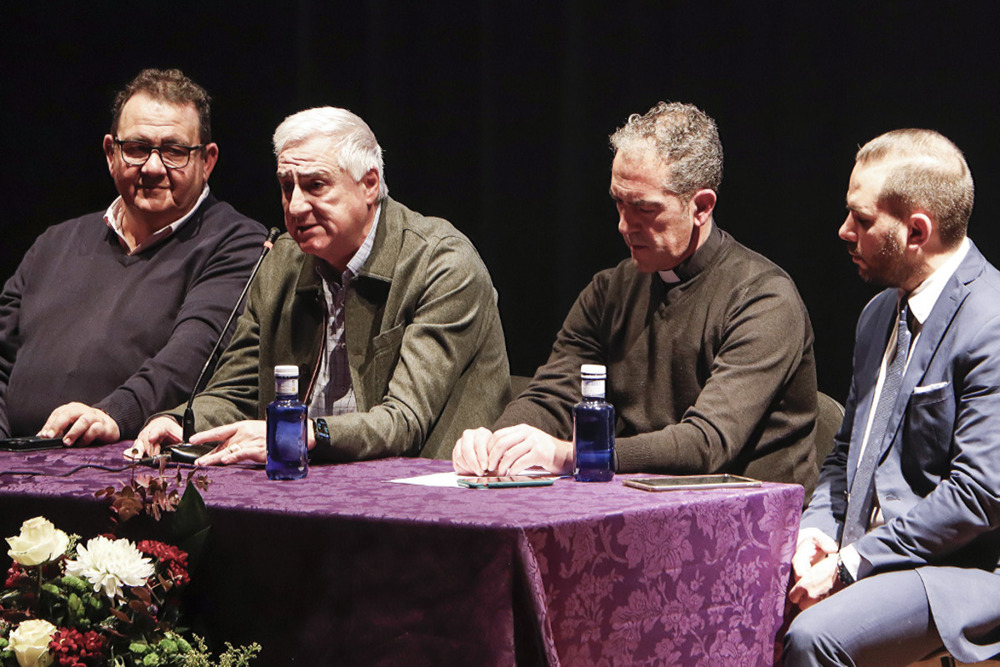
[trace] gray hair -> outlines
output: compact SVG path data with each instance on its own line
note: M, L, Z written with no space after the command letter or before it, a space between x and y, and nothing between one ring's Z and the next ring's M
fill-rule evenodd
M710 189L717 192L722 181L723 151L715 121L694 105L661 101L644 115L632 114L624 126L615 131L610 137L610 144L615 153L650 153L658 157L670 170L670 182L664 184L664 188L683 197L690 197L700 189Z
M888 162L888 173L876 203L897 218L905 218L918 209L926 211L937 223L939 235L944 246L950 248L957 246L965 236L974 201L974 184L971 172L960 149L951 141L936 131L924 129L901 129L888 132L873 139L860 148L856 156L856 164L865 166Z
M287 117L276 129L273 136L273 149L276 157L290 144L299 143L317 136L334 138L337 152L337 164L356 181L360 181L363 176L373 168L377 171L379 178L378 200L383 202L389 194L384 175L384 164L382 151L372 130L360 117L345 109L332 107L317 107L298 112Z

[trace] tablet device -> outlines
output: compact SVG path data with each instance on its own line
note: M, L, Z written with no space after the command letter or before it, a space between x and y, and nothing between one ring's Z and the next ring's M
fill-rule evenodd
M0 450L5 451L18 451L20 452L62 448L66 447L60 438L45 438L37 436L6 438L0 439Z
M554 482L554 478L525 475L515 475L511 476L458 477L458 484L467 488L483 489L504 488L511 488L533 486L551 486Z
M711 475L698 475L667 477L643 478L626 479L622 482L627 486L649 491L658 491L723 488L739 488L758 487L762 484L759 480L728 474L713 474Z

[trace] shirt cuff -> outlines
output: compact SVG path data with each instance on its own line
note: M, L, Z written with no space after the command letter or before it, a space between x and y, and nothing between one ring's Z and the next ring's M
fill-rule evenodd
M840 550L840 559L844 566L856 581L857 579L861 561L861 557L852 544L847 546Z

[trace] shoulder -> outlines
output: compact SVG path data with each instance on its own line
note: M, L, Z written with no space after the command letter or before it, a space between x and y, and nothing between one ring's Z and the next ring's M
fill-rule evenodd
M653 278L652 274L644 274L639 272L630 258L621 261L616 266L604 269L596 273L592 278L585 291L594 292L599 294L616 293L627 293L639 287L645 288Z
M971 269L974 273L972 278L964 281L970 291L970 297L984 300L985 302L999 304L993 308L1000 307L1000 271L981 254L973 244L968 256L956 273L961 281L963 275Z
M382 245L373 250L373 260L367 268L373 275L392 275L398 272L399 267L415 268L421 266L434 273L478 274L488 280L488 272L478 252L468 237L443 218L420 214L391 199L387 199L383 204L384 211L380 226L385 223L385 229L377 233L377 243Z
M109 228L104 219L105 210L88 213L78 217L69 219L50 226L38 237L39 240L44 239L50 241L71 235L75 236L80 234L103 235Z
M104 219L104 211L90 213L49 226L33 241L30 254L42 252L46 255L50 256L63 250L71 250L76 252L83 248L91 248L98 244L106 244L109 228Z
M210 195L197 214L201 217L206 229L217 233L230 234L238 234L265 235L266 231L263 225L257 221L250 218L241 213L228 203L217 199Z
M724 244L720 251L719 259L712 268L714 272L713 281L727 278L739 284L765 286L792 291L798 299L798 291L791 276L783 269L767 257L741 244L724 231Z
M411 241L415 240L431 245L436 245L443 240L452 239L471 246L469 239L448 221L439 217L423 215L392 199L388 199L382 204L385 208L385 223L389 226L391 231L395 231L405 236L409 236Z
M625 259L615 266L597 272L577 297L574 308L581 308L587 312L601 313L600 318L614 317L642 309L650 294L652 281L660 279L652 274L645 274L637 271L631 259Z

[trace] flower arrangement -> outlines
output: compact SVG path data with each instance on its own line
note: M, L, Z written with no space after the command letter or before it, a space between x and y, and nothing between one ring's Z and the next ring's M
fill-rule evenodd
M216 663L201 637L185 638L177 623L180 619L180 592L190 579L187 551L156 540L132 541L107 534L83 541L57 528L41 515L23 522L19 535L6 538L12 563L0 594L0 664L4 667L94 667L108 665L115 667L205 667L215 664L225 667L246 666L260 650L259 645L235 648L228 644ZM112 498L112 509L120 522L144 511L158 519L161 512L178 509L179 499L163 481L162 477L150 486L150 480L134 478L118 492L108 488L97 493ZM193 491L190 484L184 498Z

